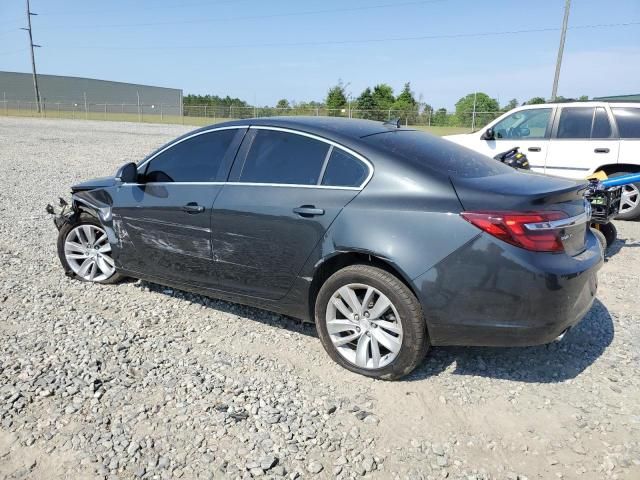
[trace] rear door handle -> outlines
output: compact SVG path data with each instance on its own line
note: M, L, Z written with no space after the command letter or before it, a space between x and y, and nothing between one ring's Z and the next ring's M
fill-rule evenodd
M190 202L182 207L182 210L187 213L192 214L201 213L205 210L204 206L198 205L198 204L194 202Z
M528 151L533 152L539 152L541 151L541 147L530 147L529 146Z
M610 151L610 149L608 148L595 148L594 151L596 153L609 153Z
M325 213L324 209L317 208L312 205L304 205L293 209L293 212L303 217L310 217L322 215Z

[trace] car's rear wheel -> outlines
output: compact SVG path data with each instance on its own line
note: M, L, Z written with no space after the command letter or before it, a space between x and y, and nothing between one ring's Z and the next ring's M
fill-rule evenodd
M605 236L599 229L592 226L591 229L592 232L600 244L602 248L603 253L606 254L607 246L607 241Z
M622 193L619 213L615 218L626 220L632 220L640 218L640 182L637 182L622 186ZM610 175L610 177L615 177L632 174L629 172L620 172Z
M604 236L606 240L606 248L610 247L614 244L617 239L617 229L613 223L610 222L606 224L601 224L599 230Z
M315 319L320 338L325 349L334 361L351 371L371 377L389 380L397 379L411 372L422 360L428 349L429 344L425 320L418 300L408 287L396 277L387 271L366 265L352 265L336 272L324 283L317 296L315 308Z
M81 214L76 220L66 223L59 231L57 246L59 258L66 272L72 277L85 281L108 284L115 283L121 280L123 276L116 272L115 263L112 257L111 247L106 232L100 223L94 218L86 214Z

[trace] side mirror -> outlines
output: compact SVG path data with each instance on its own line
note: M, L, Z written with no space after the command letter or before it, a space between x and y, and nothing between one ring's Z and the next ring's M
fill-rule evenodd
M137 172L137 167L135 163L130 162L123 165L119 167L115 175L116 179L124 183L136 183L138 175Z
M493 128L489 128L482 134L481 139L484 140L495 140L495 134Z

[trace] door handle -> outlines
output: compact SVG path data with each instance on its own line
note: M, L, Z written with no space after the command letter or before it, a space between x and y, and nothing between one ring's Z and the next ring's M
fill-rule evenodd
M304 205L293 209L293 212L303 217L310 217L322 215L325 213L324 209L317 208L312 205Z
M194 202L190 202L182 207L182 210L187 213L192 214L200 213L204 211L205 210L204 206L198 205L198 204Z
M595 148L594 151L596 153L609 153L610 151L610 149L608 148Z
M530 152L539 152L541 151L541 147L529 147L528 150Z

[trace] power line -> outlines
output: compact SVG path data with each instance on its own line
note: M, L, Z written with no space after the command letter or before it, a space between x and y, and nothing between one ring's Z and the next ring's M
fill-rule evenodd
M53 12L43 12L42 15L51 16L70 15L68 14L79 15L101 14L111 12L131 12L131 7L142 6L148 11L148 5L138 4L140 5L127 5L126 9L124 8L117 8L94 10L87 10L83 11L73 10L57 10ZM185 2L180 2L179 4L171 5L162 4L153 6L153 11L168 9L183 9L186 7L201 5L214 6L226 4L233 4L250 2L256 0L222 0L215 2L205 0L207 1Z
M0 22L0 25L2 25L16 23L23 20L22 18L16 18L12 20L4 20Z
M30 11L29 0L26 0L26 11L27 21L28 27L22 29L28 32L30 47L32 68L34 88L35 97L37 108L37 112L40 113L41 111L40 99L40 95L38 86L34 51L34 47L42 47L33 43L31 20L31 16L38 15Z
M157 26L184 25L191 24L227 22L237 20L243 21L250 20L291 17L335 13L340 13L400 7L430 4L444 2L449 0L414 0L410 1L351 7L347 7L328 9L312 10L274 14L239 16L231 17L201 18L189 20L185 20L120 24L105 24L81 25L65 27L65 30L72 29L119 28L126 28L130 27L135 28Z
M115 46L83 45L61 45L57 48L117 50L160 50L179 49L244 48L306 46L321 46L376 43L412 41L428 40L501 36L534 33L555 32L561 29L557 27L544 27L546 28L526 29L506 31L471 32L431 35L427 35L400 37L373 38L365 39L315 41L260 43L201 45L183 45L125 46L119 47ZM640 21L633 22L579 25L567 28L570 30L604 28L636 26L640 25Z
M29 50L29 48L20 48L20 49L4 51L0 51L0 55L10 55L23 52L27 50Z

